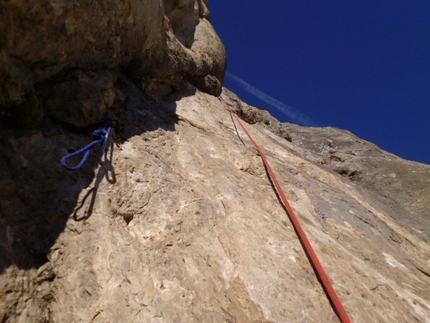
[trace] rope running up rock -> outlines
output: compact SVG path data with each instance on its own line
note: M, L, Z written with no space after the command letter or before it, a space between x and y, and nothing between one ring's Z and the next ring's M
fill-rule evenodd
M321 284L331 304L334 311L342 323L350 323L352 322L347 313L335 290L332 285L330 280L312 246L297 216L291 207L281 186L266 157L262 150L243 124L238 116L234 112L229 104L221 97L219 98L227 108L231 115L233 115L254 145L261 157L271 180L282 203L304 249L309 261L311 264L317 277Z

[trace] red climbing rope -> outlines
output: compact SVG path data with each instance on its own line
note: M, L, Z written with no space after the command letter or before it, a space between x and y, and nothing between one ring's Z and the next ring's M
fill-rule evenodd
M331 283L314 250L309 241L305 232L302 227L298 218L291 207L282 188L267 159L264 153L248 131L242 123L239 117L234 112L229 104L220 96L220 100L226 105L229 111L235 118L238 122L256 148L262 159L272 182L278 194L303 247L318 279L322 285L334 310L342 323L352 323L344 307Z

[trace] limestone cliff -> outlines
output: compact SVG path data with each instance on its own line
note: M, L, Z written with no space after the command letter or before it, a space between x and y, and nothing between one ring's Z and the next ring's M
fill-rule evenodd
M250 106L221 86L226 66L225 49L210 24L205 0L85 1L40 0L34 1L0 1L0 240L0 322L334 322L338 321L311 267L255 149L217 97L220 93L233 107L267 155L353 322L430 322L430 166L403 160L348 132L332 128L309 128L280 123L267 112ZM84 167L74 172L61 166L60 158L90 143L93 130L103 127L106 117L114 126L109 149L105 155L96 147Z
M188 85L163 100L155 100L142 92L125 77L120 77L115 85L125 98L110 111L117 121L116 140L120 143L103 159L95 153L79 172L63 169L58 160L70 150L88 144L90 132L70 130L51 122L34 130L20 130L6 126L1 127L0 161L2 180L0 196L1 212L1 242L0 317L2 322L333 322L337 320L267 177L259 156L240 129L236 130L229 114L219 100ZM350 176L329 169L321 150L306 148L304 132L326 133L328 137L321 139L321 145L328 143L332 129L306 129L280 124L266 113L248 106L225 89L223 95L250 124L249 129L266 153L350 315L354 322L429 322L430 312L430 248L426 235L428 231L429 197L411 192L407 198L398 193L397 186L412 185L400 172L421 172L419 177L413 179L415 187L429 187L430 166L409 162L389 154L401 167L391 171L384 151L374 148L371 157L380 164L391 184L379 195L377 185L368 187L365 171L359 173L365 184ZM337 130L331 145L332 155L344 151L340 134L354 138L351 134ZM352 167L364 167L346 152L342 157ZM382 196L390 193L389 187L393 187L391 198L404 205L402 210ZM403 219L421 218L422 222L405 225ZM420 199L415 208L409 201L414 198ZM286 135L285 126L290 130L291 139Z

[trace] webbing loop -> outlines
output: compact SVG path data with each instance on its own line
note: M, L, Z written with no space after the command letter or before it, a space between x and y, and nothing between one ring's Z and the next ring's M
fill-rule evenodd
M264 163L266 169L280 199L304 249L309 261L329 300L334 311L342 323L350 323L352 322L349 317L332 284L312 246L298 218L291 207L281 186L264 153L257 143L228 103L220 96L219 98L226 106L231 115L233 115L249 138L257 150Z
M111 122L107 121L103 129L98 129L93 132L93 137L95 140L86 146L76 151L65 156L61 160L61 165L67 169L72 170L77 170L81 168L87 161L92 149L98 144L102 144L101 149L102 155L108 147L109 143L109 139L111 132ZM84 153L84 155L80 162L75 166L71 166L67 164L67 160L80 154Z

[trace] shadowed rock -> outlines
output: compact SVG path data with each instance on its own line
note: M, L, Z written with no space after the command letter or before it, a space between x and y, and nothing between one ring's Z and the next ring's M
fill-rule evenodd
M200 0L176 1L171 0L83 1L78 2L59 0L38 0L34 1L1 1L0 6L0 115L11 123L31 128L41 124L41 117L29 120L22 115L46 113L58 121L80 126L93 123L96 117L100 120L100 116L112 100L113 93L106 94L107 87L97 88L97 83L105 83L106 75L124 71L148 93L164 95L188 81L204 91L216 95L220 93L226 67L226 57L223 45L208 20L210 15L206 5L207 1ZM24 104L29 98L42 104ZM88 106L91 102L98 106L98 112ZM12 113L19 106L21 113ZM75 114L71 118L64 115L70 113ZM95 80L99 75L101 80ZM91 82L82 79L89 78Z

